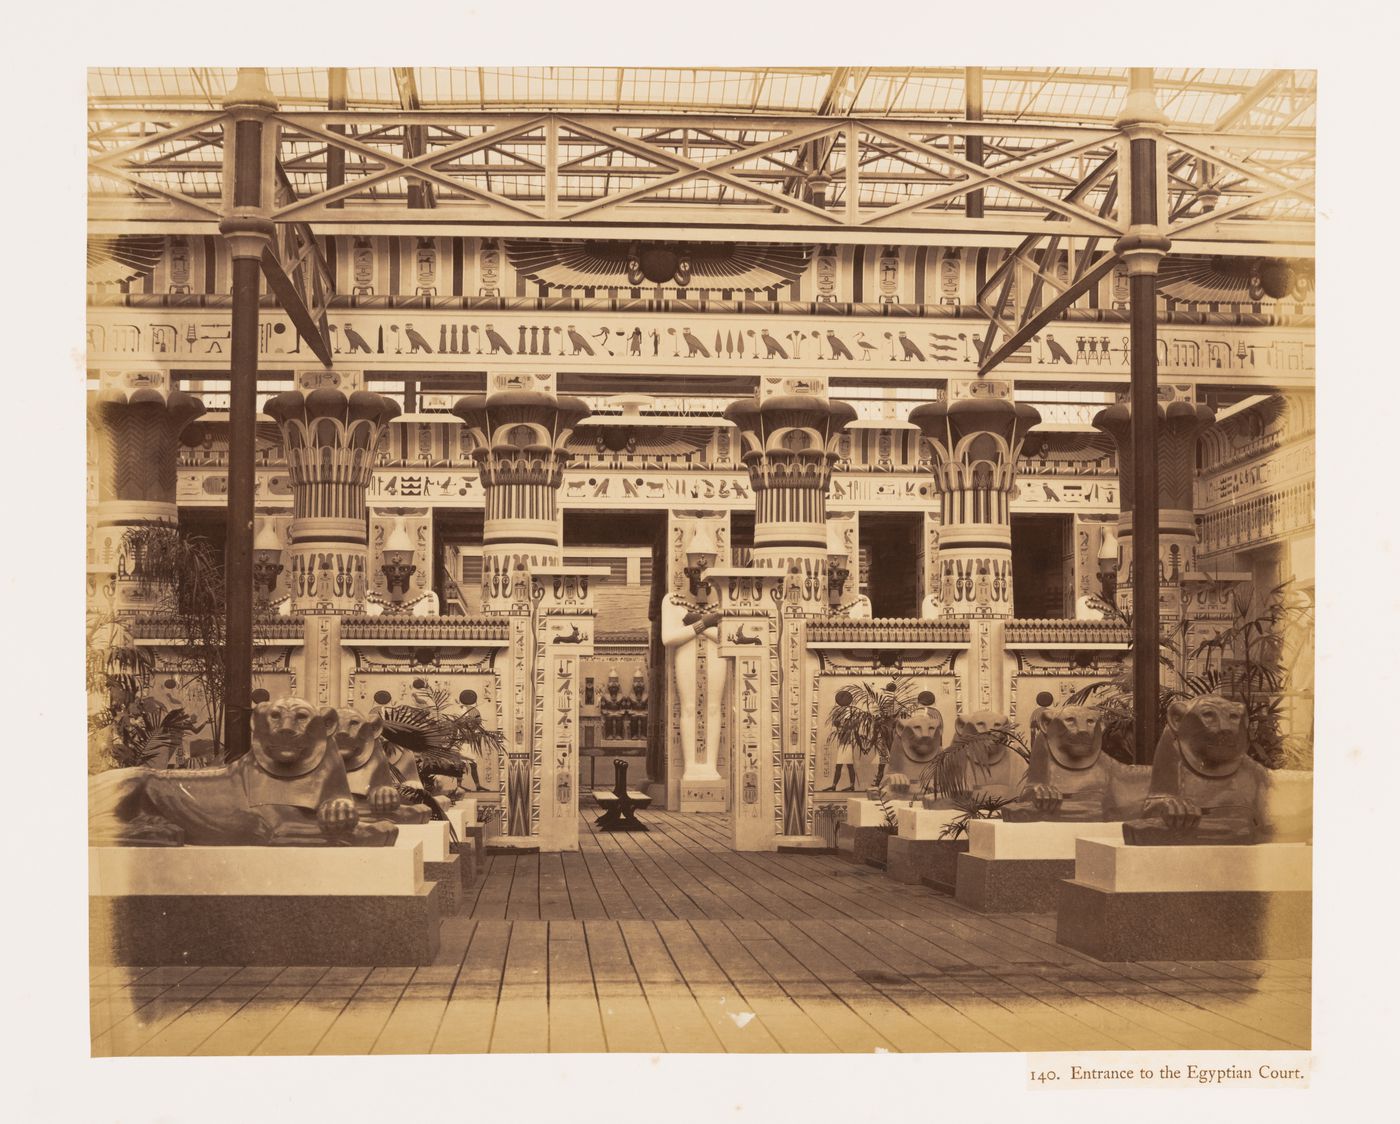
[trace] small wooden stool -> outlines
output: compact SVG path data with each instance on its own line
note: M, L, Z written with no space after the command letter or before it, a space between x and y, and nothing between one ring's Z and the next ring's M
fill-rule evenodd
M595 825L605 831L649 831L648 827L637 819L634 811L647 808L651 802L650 796L642 792L628 789L626 783L627 761L615 758L615 786L613 790L593 790L593 797L604 810L603 814L596 818Z

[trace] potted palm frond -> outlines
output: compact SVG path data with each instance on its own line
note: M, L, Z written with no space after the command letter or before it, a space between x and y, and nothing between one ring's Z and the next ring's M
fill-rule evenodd
M843 791L855 791L855 760L875 754L878 770L871 791L873 799L881 785L898 721L912 714L918 706L916 684L906 680L891 679L880 687L861 681L838 691L827 719L831 739L837 746L837 763L830 791L837 791L842 767L849 768L851 786Z

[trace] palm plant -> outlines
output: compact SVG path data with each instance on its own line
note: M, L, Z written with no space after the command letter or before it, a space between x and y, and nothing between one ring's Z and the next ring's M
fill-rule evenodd
M90 695L105 698L105 704L88 714L89 743L95 751L93 765L121 768L145 766L163 754L176 766L186 764L181 755L185 735L198 729L192 718L181 708L166 710L142 695L155 665L149 650L136 644L127 629L116 618L102 618L89 627L86 684Z
M130 577L143 596L155 596L156 611L169 627L174 644L170 650L173 674L196 683L207 705L213 758L220 759L225 707L225 649L226 595L223 567L210 543L201 537L184 535L170 526L147 524L130 528L123 538L123 552L134 561Z
M1030 749L1024 737L1015 727L1008 724L983 732L971 729L956 734L950 743L936 754L924 769L911 789L911 804L920 799L927 801L947 797L959 808L973 799L973 793L966 787L967 767L969 759L982 756L998 747L1003 747L1029 761Z
M999 818L1003 807L1012 802L1015 797L984 795L962 795L954 798L954 805L963 811L963 815L945 824L940 831L940 838L954 840L968 835L968 826L972 820Z
M898 721L909 716L917 707L917 685L907 680L891 679L882 688L863 682L839 690L827 720L831 732L830 736L838 745L849 748L862 757L877 754L879 764L876 780L877 787L883 775Z

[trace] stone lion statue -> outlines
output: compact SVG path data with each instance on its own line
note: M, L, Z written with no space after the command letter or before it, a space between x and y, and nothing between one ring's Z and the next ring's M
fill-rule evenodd
M343 707L339 712L340 722L335 735L345 768L350 789L361 817L370 821L384 820L400 823L417 824L426 822L433 817L429 809L419 804L403 804L400 784L422 788L415 763L406 777L403 769L394 769L382 735L384 723L380 715L369 717L353 707ZM407 756L412 763L412 754L399 749L399 757Z
M1154 759L1150 786L1140 817L1124 824L1124 841L1135 845L1250 844L1266 841L1273 835L1267 812L1270 781L1267 769L1249 757L1248 717L1244 705L1215 694L1171 703Z
M90 841L96 845L261 845L284 846L327 845L388 846L394 843L398 830L391 824L361 822L335 739L340 717L334 708L317 709L304 699L286 697L256 705L252 714L252 751L230 765L202 770L160 770L137 768L110 771L93 778L90 794Z
M1094 707L1067 704L1038 709L1033 719L1031 760L1026 781L1017 799L1002 810L1003 819L1009 822L1057 821L1062 822L1101 822L1124 818L1123 806L1127 801L1124 768L1103 752L1104 722Z

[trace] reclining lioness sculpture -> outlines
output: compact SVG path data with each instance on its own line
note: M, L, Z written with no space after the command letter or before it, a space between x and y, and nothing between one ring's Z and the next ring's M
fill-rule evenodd
M1273 836L1266 809L1270 780L1267 769L1249 757L1248 720L1244 705L1217 695L1175 701L1168 707L1167 724L1156 749L1150 786L1141 817L1124 824L1124 841L1134 845L1249 844L1267 841Z
M340 710L340 724L335 735L358 811L364 820L382 820L408 824L426 823L433 815L423 804L403 804L400 788L401 783L421 790L422 785L412 753L396 748L398 765L391 769L391 752L382 738L383 720L381 716L368 717L355 708L345 707ZM405 755L412 764L411 770L402 760Z
M267 845L280 846L333 845L388 846L394 843L398 830L391 824L361 822L334 737L340 717L334 708L315 709L304 699L286 697L255 706L252 716L252 751L229 766L197 770L158 770L138 768L111 771L93 778L90 794L90 841L95 845Z
M1125 807L1123 767L1103 752L1104 725L1096 708L1086 706L1064 705L1040 709L1033 720L1031 760L1024 787L1016 800L1002 809L1002 818L1008 822L1101 822L1122 819L1130 812Z

